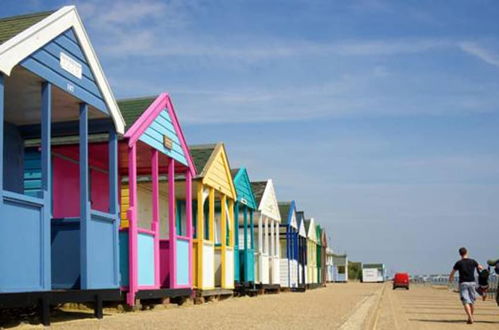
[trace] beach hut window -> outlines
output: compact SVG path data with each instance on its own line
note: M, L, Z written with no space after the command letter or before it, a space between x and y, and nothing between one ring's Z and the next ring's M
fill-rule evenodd
M210 238L210 230L209 207L209 199L205 199L203 206L204 210L203 209L204 217L204 238L205 240L209 240Z
M237 225L237 233L235 242L237 243L239 251L244 249L244 215L245 205L239 202L236 202L234 206L235 213L236 217L235 221Z
M279 257L282 258L289 258L288 252L289 253L287 246L286 240L280 240L280 253Z
M137 222L139 228L147 229L151 229L152 223L152 206L153 202L152 193L152 187L150 182L142 182L137 185ZM160 199L164 199L166 198L160 195Z
M192 205L192 212L193 216L192 227L193 232L192 234L194 239L198 238L197 237L197 201L195 200L193 200Z
M226 221L226 227L225 244L229 246L231 245L230 242L230 237L232 228L231 223L232 216L230 214L229 207L227 204L227 202L225 202Z
M248 239L250 246L250 248L255 249L255 243L256 241L255 236L256 238L254 223L254 214L253 210L251 210L249 211L250 231L250 238Z
M36 197L41 198L41 182L42 178L41 167L41 153L39 147L29 147L25 149L24 156L24 194L32 197Z
M221 202L220 200L216 200L215 205L215 234L215 243L216 245L220 245L222 241L221 238Z
M168 186L168 182L164 181L159 181L159 214L160 238L165 240L169 239L169 223L168 219L169 213L169 201ZM144 205L149 208L151 212L149 218L151 223L145 223L145 225L150 227L143 227L146 229L150 229L152 224L152 211L153 207L152 192L152 182L147 182L148 187L150 187L150 191L149 196L152 198ZM140 210L140 206L140 198L139 200L138 206ZM139 224L140 222L140 216L139 218Z
M22 123L17 121L10 107L8 107L10 99L6 97L4 114L3 131L3 190L41 198L42 171L41 170L41 156L40 147L32 148L25 148L25 138L22 132ZM38 109L34 116L34 120L39 122L41 118L40 112ZM30 155L35 158L32 162L30 159Z
M177 200L176 215L176 225L177 235L181 236L185 236L186 234L186 204L184 200Z
M254 235L253 240L253 246L256 251L259 251L260 249L260 240L258 239L259 235L259 228L254 226L253 227L253 231Z

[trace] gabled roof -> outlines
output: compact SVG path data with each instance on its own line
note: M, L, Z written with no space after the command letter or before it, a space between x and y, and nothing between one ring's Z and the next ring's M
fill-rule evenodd
M66 6L54 12L49 12L5 18L0 21L0 33L2 40L0 47L0 71L9 76L14 67L26 58L52 40L66 31L72 28L78 40L106 104L110 112L118 133L123 134L125 127L125 123L117 105L114 96L97 57L82 23L79 14L74 6Z
M194 163L198 172L198 176L203 177L206 173L207 169L207 165L215 150L218 144L206 144L204 145L193 145L189 146Z
M305 220L304 211L297 211L296 213L298 225L298 231L300 236L306 238L307 236L307 232L305 226Z
M328 246L327 233L325 228L322 228L321 239L322 241L322 245L327 248Z
M298 222L304 222L305 220L304 211L298 211L296 212L297 214L297 218Z
M318 224L316 224L316 236L318 245L321 245L322 247L322 229L320 225Z
M156 149L188 166L192 175L196 176L196 170L183 133L180 125L170 97L167 93L163 93L155 97L150 97L130 99L119 101L118 104L127 121L125 137L130 139L129 144L135 143L144 133L148 133L148 129L153 130L155 136L159 133L170 138L172 142L172 148L166 149L162 144L157 142L153 145ZM155 122L159 116L163 123L159 122ZM149 128L155 124L154 128Z
M279 207L279 210L281 215L282 223L284 224L288 224L289 217L291 206L291 202L280 202L278 203Z
M281 217L281 222L284 224L290 225L294 227L294 228L298 228L299 226L298 220L296 214L296 212L295 201L288 201L286 202L279 202L278 204Z
M197 178L202 179L203 184L210 186L222 192L231 198L236 199L237 195L230 169L230 166L227 154L223 143L216 143L218 144L194 145L189 147L194 163L198 172Z
M237 200L243 204L255 210L258 208L257 203L254 195L249 177L246 168L241 168L239 169L231 169L231 174L233 179L237 194Z
M309 218L308 220L306 220L304 221L305 227L305 228L307 232L308 233L310 229L311 221Z
M260 204L267 184L267 181L259 181L257 182L251 182L251 186L258 205Z
M252 182L251 185L258 204L258 210L264 215L276 221L281 222L281 216L279 212L279 208L272 179L266 181Z
M21 15L3 18L0 19L0 45L28 28L44 19L54 13L56 11L44 11L46 12L41 12L23 15Z
M124 119L126 123L125 131L128 131L132 126L155 100L156 100L157 96L150 96L152 97L147 97L128 99L118 100L117 103Z
M305 220L305 227L307 234L307 238L308 238L314 242L317 243L317 235L315 222L313 217L309 219Z

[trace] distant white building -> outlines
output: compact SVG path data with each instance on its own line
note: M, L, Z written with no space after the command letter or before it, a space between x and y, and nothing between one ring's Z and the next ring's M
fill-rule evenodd
M341 255L333 254L332 253L333 271L332 275L333 281L334 282L348 282L348 258L346 254Z
M362 282L370 283L377 282L384 282L385 278L385 265L383 264L363 264L362 267Z
M333 257L334 255L332 249L328 248L327 247L326 254L326 281L329 282L333 282L334 275L334 268Z

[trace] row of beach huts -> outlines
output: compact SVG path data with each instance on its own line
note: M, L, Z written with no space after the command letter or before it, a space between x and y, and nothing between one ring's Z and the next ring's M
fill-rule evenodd
M42 322L49 325L49 306L70 302L95 304L95 316L101 318L104 301L122 301L131 307L147 299L176 299L245 294L251 295L278 290L301 291L322 286L329 281L347 281L347 257L332 254L324 227L300 210L295 201L279 202L272 179L257 182L251 181L249 168L232 168L224 144L188 145L169 95L116 101L75 7L69 6L55 11L0 19L0 124L0 217L0 308L39 306Z

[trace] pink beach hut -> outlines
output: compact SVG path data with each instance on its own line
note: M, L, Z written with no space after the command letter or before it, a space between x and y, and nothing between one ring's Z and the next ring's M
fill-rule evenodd
M190 296L192 289L192 178L197 174L170 98L168 94L164 93L156 97L124 100L117 102L127 125L126 132L119 146L119 159L121 199L120 262L122 291L127 292L126 303L133 306L137 299L152 299ZM182 182L174 182L178 177L182 178Z

